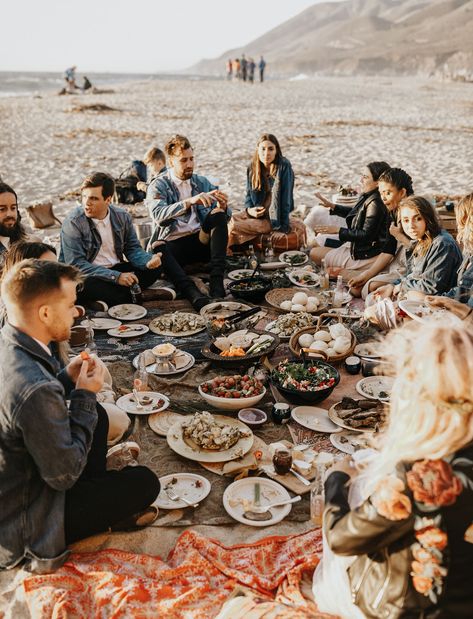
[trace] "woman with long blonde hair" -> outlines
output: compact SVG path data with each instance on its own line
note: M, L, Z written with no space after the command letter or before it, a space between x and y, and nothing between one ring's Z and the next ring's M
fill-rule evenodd
M347 570L353 602L367 618L445 619L452 617L458 619L470 617L473 604L473 444L473 332L452 315L446 320L431 320L426 325L413 322L387 336L385 348L395 376L391 397L389 419L377 442L379 451L364 476L364 490L367 497L357 509L349 509L347 485L355 475L355 469L346 462L333 466L325 482L326 508L324 514L324 530L329 546L336 554L356 557Z

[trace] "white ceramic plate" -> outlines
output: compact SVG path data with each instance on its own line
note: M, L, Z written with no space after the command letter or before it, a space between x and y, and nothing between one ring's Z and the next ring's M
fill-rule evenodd
M348 431L342 431L338 433L332 433L329 438L333 446L344 453L350 454L354 454L357 448L364 448L366 445L366 441L364 438L360 438L361 435L359 433Z
M320 280L319 276L311 271L300 269L296 269L287 275L289 279L296 287L310 288L314 288L320 286ZM302 277L311 278L305 282L297 281Z
M377 359L381 358L379 354L376 349L376 342L371 343L367 342L365 343L361 343L355 346L354 350L354 354L360 357L372 359Z
M434 310L425 304L426 303L410 300L403 300L399 302L399 308L407 314L411 318L416 321L423 322L427 318L435 313L438 313L438 310Z
M241 457L249 451L253 445L254 437L253 433L247 425L236 419L221 415L214 415L215 421L236 427L246 432L248 436L240 438L238 442L229 449L219 451L207 450L192 445L184 440L182 428L183 419L174 424L169 430L167 436L167 441L170 447L177 453L191 460L206 462L227 462Z
M393 385L394 379L388 376L374 376L361 379L356 385L356 389L359 394L369 399L376 399L382 401L389 401L389 396ZM387 397L380 397L380 392L386 392L388 395Z
M116 401L116 405L123 410L128 413L139 415L147 415L165 410L170 404L168 397L158 392L148 391L138 392L139 397L147 396L153 399L149 405L143 405L143 409L139 410L137 409L137 405L134 399L134 395L132 393L122 396ZM158 405L160 400L164 400L164 404Z
M149 326L142 324L133 324L129 325L122 325L118 327L110 329L106 332L113 337L124 338L129 338L138 337L145 334L145 333L149 332Z
M227 487L223 496L223 504L225 509L230 516L241 523L251 526L264 527L273 525L281 521L291 512L292 504L271 508L270 512L274 515L270 520L260 521L249 520L243 516L244 512L250 510L253 505L254 497L254 488L256 483L260 483L260 505L263 507L272 503L279 501L289 500L291 497L285 488L280 484L272 480L260 477L253 477L239 480L234 482ZM244 501L248 501L248 508L245 508Z
M363 316L363 312L357 308L349 307L343 307L341 308L332 308L328 310L328 312L334 314L338 315L343 318L355 319L359 319Z
M230 271L228 274L228 278L233 281L238 281L242 279L250 277L252 275L253 271L252 269L238 269L236 270Z
M121 304L109 308L108 313L112 318L114 318L124 321L133 320L137 320L143 318L147 313L147 309L139 305L135 304Z
M201 316L208 320L220 317L226 318L233 315L238 312L250 309L252 307L243 303L228 301L216 302L210 303L202 308L200 311Z
M332 422L329 418L327 410L318 407L308 406L298 406L292 409L291 416L295 421L304 427L317 432L326 432L331 433L336 432L340 432L341 428Z
M293 251L288 251L281 253L279 257L281 261L287 265L291 266L295 268L300 266L308 262L309 258L305 253L300 251L295 250ZM299 262L293 264L290 259L291 256L300 256L304 258Z
M191 354L185 351L178 351L179 356L182 360L178 367L173 368L171 364L159 364L155 363L146 366L147 372L153 374L161 376L167 376L177 374L189 370L195 363L195 357ZM132 361L134 367L138 369L138 364L139 354ZM173 359L171 359L171 363L173 363Z
M148 418L148 424L153 431L158 435L166 437L170 427L179 421L186 417L190 417L190 415L187 416L167 410L154 414L150 414Z
M178 473L167 475L159 478L161 489L157 499L152 503L161 509L179 509L189 507L184 501L180 500L172 501L166 493L164 488L169 484L171 488L175 491L177 495L185 497L189 501L193 503L197 503L203 500L210 493L211 485L207 479L200 475L189 473ZM171 483L174 479L176 483Z
M150 330L154 333L165 336L174 337L187 337L198 333L206 329L205 322L200 315L187 312L173 312L175 313L163 315L152 320L149 325ZM183 330L178 332L174 332L171 330L167 330L163 327L160 326L161 320L170 316L175 315L180 314L190 316L192 316L192 319L197 319L197 325L194 329Z
M261 270L276 270L287 267L287 263L286 262L278 261L274 261L276 262L271 262L261 263L260 266Z
M90 326L95 330L106 330L119 327L123 323L119 320L108 318L100 318L94 317L96 318L92 318L83 320L80 324L84 326L88 326L90 321Z

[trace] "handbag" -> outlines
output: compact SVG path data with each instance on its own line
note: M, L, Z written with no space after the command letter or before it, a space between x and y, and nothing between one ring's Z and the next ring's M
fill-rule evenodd
M32 228L41 229L56 225L61 226L62 222L54 215L52 202L45 202L36 204L26 207L27 214Z
M290 229L287 234L279 231L274 231L271 235L271 244L273 249L276 253L293 250L299 250L300 246L305 246L307 242L307 237L305 225L300 221L294 218L291 218L290 223Z

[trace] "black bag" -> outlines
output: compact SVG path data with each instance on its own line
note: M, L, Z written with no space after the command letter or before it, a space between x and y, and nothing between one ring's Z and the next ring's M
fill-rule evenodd
M122 204L134 204L143 201L146 196L145 192L139 191L137 188L137 184L139 180L136 176L127 176L115 180L115 187L114 202Z

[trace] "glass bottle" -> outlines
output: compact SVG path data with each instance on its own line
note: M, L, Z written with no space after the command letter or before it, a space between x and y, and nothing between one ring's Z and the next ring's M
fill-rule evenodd
M250 269L255 270L258 266L258 259L255 253L253 245L250 245L249 248L248 265Z
M97 351L97 346L94 337L94 332L92 327L92 323L89 318L87 321L86 328L86 348L89 353L96 353Z
M130 292L132 300L132 303L135 304L141 305L143 300L142 295L142 290L139 283L135 282L130 288Z
M310 519L313 524L318 527L322 526L324 505L325 500L324 493L324 475L325 467L322 465L316 465L316 475L311 487L310 498Z
M320 286L321 290L328 290L329 288L329 276L326 265L325 259L322 259L320 275Z
M333 307L341 307L343 303L344 295L343 277L340 275L338 275L333 297L333 304L332 302Z
M133 387L138 391L148 391L148 373L146 368L145 357L144 353L140 353L138 359L138 366L134 376Z

